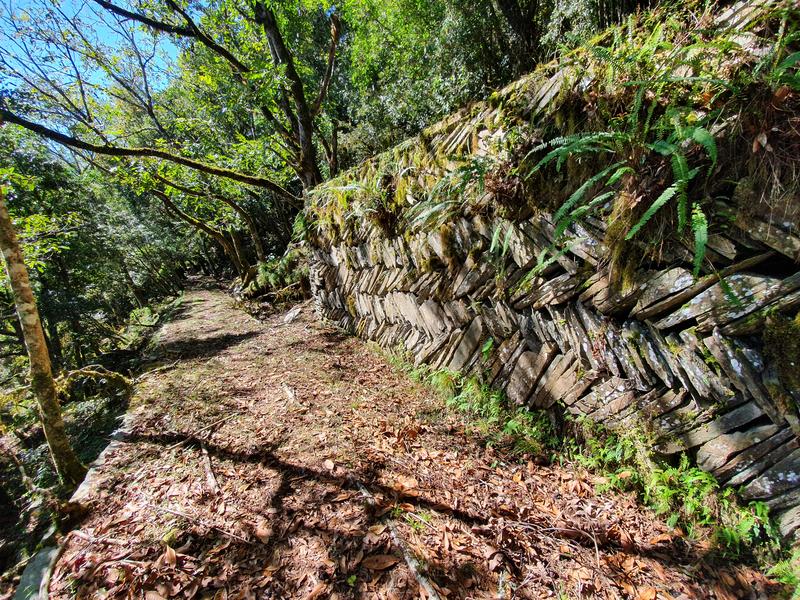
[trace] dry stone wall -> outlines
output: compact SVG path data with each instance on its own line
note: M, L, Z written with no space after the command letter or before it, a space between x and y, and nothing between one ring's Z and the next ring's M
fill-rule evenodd
M760 253L735 265L737 272L727 277L727 284L742 302L731 307L722 284L713 276L697 280L683 266L645 274L641 283L624 295L613 295L607 277L594 270L602 256L586 253L561 256L557 264L506 299L501 295L532 268L553 226L544 215L519 224L503 223L512 230L511 259L502 268L490 259L445 266L452 252L462 256L490 242L495 227L481 218L459 220L453 224L457 247L446 252L437 237L376 239L370 243L313 250L312 283L318 312L325 318L388 349L408 352L417 363L484 376L493 387L504 391L510 401L538 408L551 408L557 403L570 413L585 416L611 427L642 426L656 438L655 451L665 454L692 452L700 466L728 485L740 486L744 500L764 500L781 516L785 534L795 531L800 497L800 425L794 405L800 394L781 385L775 366L765 359L759 333L766 315L800 302L800 270L789 277L779 278L743 269L766 265L778 255L765 246ZM443 267L422 270L437 259ZM486 357L485 344L491 338L493 350Z
M714 266L694 278L691 252L673 249L628 275L624 286L611 284L605 219L588 217L568 228L566 249L544 268L533 272L539 254L556 243L552 215L543 210L512 221L498 216L499 191L479 189L477 207L453 212L446 221L432 228L391 228L365 209L359 213L350 194L354 188L346 181L330 183L311 201L319 229L311 244L311 278L316 307L322 317L387 349L408 352L417 363L477 375L505 393L509 401L535 408L564 410L613 428L641 427L653 437L654 451L668 456L686 452L724 484L738 487L744 500L764 500L788 536L800 527L800 420L797 409L800 391L791 387L774 358L782 349L765 348L763 331L775 317L794 318L800 305L800 239L793 225L740 216L729 227L708 237L708 261ZM455 155L479 157L498 152L511 121L544 118L565 86L587 86L588 75L564 67L537 73L500 92L498 97L449 118L392 153L393 194L410 208L458 165L450 159ZM356 174L362 181L377 181L373 195L384 193L380 161L367 162ZM325 218L332 205L349 203L349 217ZM428 168L420 157L435 157ZM736 9L726 17L738 23Z

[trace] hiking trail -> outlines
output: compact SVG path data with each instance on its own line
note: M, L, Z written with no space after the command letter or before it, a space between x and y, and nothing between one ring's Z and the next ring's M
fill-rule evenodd
M51 597L162 598L501 598L594 597L650 599L766 597L766 578L744 565L720 568L709 557L710 543L688 541L638 505L631 494L595 493L596 477L571 465L544 466L511 460L470 433L463 416L450 411L433 392L392 368L378 350L319 322L309 303L261 322L241 311L223 290L197 289L185 293L178 313L155 337L159 361L139 378L124 426L93 472L82 498L90 513L67 537L50 584Z

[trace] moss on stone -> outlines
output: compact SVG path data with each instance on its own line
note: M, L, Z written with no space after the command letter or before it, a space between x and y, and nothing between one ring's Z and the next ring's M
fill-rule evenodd
M352 294L348 294L346 298L346 305L347 309L351 316L356 316L356 302L355 298Z
M782 384L789 390L800 390L800 311L792 318L780 315L771 316L767 319L763 337L765 355L775 363Z
M442 224L439 228L438 234L443 254L443 258L446 265L449 270L454 271L458 268L458 256L455 233L451 224Z

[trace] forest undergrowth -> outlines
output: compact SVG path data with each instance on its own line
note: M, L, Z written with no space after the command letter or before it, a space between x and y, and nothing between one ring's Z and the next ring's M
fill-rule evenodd
M27 386L18 386L0 394L0 484L3 518L0 522L0 581L9 582L18 576L39 545L51 542L55 533L69 529L81 515L66 502L74 490L63 487L54 470L38 415L36 403ZM68 434L73 441L82 464L90 464L108 444L110 434L119 427L120 420L127 409L137 374L153 359L151 341L161 325L181 311L181 296L133 310L127 323L118 333L112 350L97 358L97 363L62 372L55 380Z

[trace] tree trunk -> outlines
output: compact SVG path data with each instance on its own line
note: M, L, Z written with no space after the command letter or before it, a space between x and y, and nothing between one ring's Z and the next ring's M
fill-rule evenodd
M244 220L253 243L257 259L257 262L266 262L266 254L264 250L263 244L259 234L257 225L254 218L246 211L242 209L239 205L234 206L232 205L237 203L231 203L232 206L242 218Z
M125 261L122 255L119 253L120 263L120 267L127 285L132 296L133 297L138 308L146 307L147 301L141 289L136 285Z
M22 327L30 363L31 387L38 402L41 420L48 445L58 474L63 483L70 488L76 487L84 478L86 470L77 457L67 437L56 393L50 360L40 319L27 272L16 235L5 203L3 191L0 187L0 250L3 254L9 279L14 296L18 317Z
M240 277L244 278L249 269L249 264L242 264L240 258L231 242L227 239L223 233L209 226L199 219L196 218L183 211L174 204L167 195L158 190L152 190L155 195L161 200L163 204L179 218L183 220L212 237L222 248L225 253L229 258L235 269Z
M46 342L48 343L52 353L52 360L56 367L57 373L63 364L63 355L61 341L58 331L57 322L52 318L46 318L44 322L46 333Z

